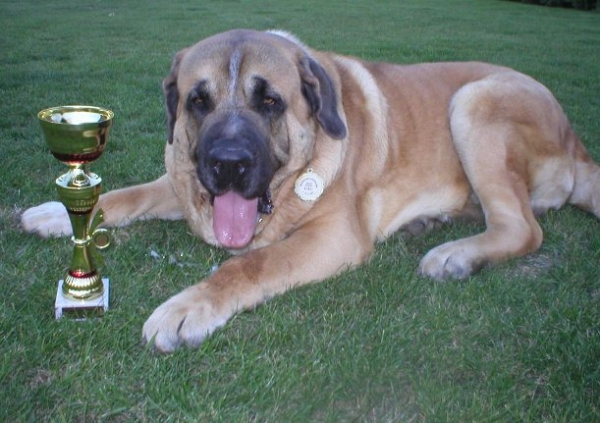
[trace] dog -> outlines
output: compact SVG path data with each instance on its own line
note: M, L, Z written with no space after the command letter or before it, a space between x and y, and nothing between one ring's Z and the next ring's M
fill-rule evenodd
M530 77L505 67L476 62L403 65L367 62L351 57L312 50L288 32L233 30L206 39L177 53L163 85L168 131L165 154L166 174L153 182L109 192L100 197L97 207L104 211L106 226L122 226L142 219L186 219L192 231L209 244L227 249L233 255L213 275L170 298L156 309L144 324L142 338L160 352L170 352L183 345L194 347L236 313L300 285L320 281L365 262L376 244L402 228L416 233L435 224L463 217L485 219L485 232L446 243L430 250L421 260L418 272L435 280L463 279L483 267L538 250L543 236L535 215L571 203L600 217L600 171L572 129L562 109L548 89ZM45 236L69 235L71 228L64 206L50 202L24 211L21 219L23 230Z

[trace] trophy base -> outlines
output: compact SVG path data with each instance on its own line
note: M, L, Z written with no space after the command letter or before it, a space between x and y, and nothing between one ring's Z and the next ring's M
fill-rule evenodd
M67 316L77 320L84 320L91 318L98 317L108 310L109 306L109 278L102 278L103 288L103 292L101 296L90 300L78 300L65 297L63 293L63 286L64 280L59 280L58 287L55 303L55 319L57 320Z

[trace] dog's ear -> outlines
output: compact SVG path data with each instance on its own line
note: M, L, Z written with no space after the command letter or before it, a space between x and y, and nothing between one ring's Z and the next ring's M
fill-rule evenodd
M318 121L321 126L328 135L335 139L343 139L347 132L346 127L339 114L337 108L337 97L335 89L329 76L323 67L312 58L305 56L301 61L300 71L302 82L302 91Z
M173 143L174 132L174 128L177 117L177 111L179 100L179 94L177 84L177 77L181 60L185 54L186 50L182 50L176 54L172 62L169 75L163 80L163 89L165 100L167 127L167 139L169 144Z

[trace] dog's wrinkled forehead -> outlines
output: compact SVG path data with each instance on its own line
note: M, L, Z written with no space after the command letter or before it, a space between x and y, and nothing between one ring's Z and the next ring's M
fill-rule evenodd
M245 77L259 77L271 80L281 80L283 85L283 81L296 73L298 57L304 53L302 45L296 42L292 36L286 37L286 33L275 33L244 30L235 30L210 37L194 45L187 50L181 61L178 76L180 88L184 90L196 84L202 79L210 79L213 85L227 87L231 92L232 84Z

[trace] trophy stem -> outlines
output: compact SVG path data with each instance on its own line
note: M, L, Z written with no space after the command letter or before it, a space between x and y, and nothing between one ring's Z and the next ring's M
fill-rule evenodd
M83 166L77 166L57 179L56 184L59 197L67 209L73 230L73 237L74 251L69 268L65 276L62 291L65 297L72 299L87 300L99 297L103 294L103 286L102 279L90 250L94 247L90 234L90 225L93 209L98 200L101 189L101 178L94 174L86 171Z
M69 215L74 232L72 239L74 246L72 260L64 280L63 288L63 294L68 297L79 299L92 299L101 296L103 291L102 279L97 269L96 264L90 250L90 238L88 233L88 229L91 215L91 211L87 213L83 214L76 213L69 211Z

